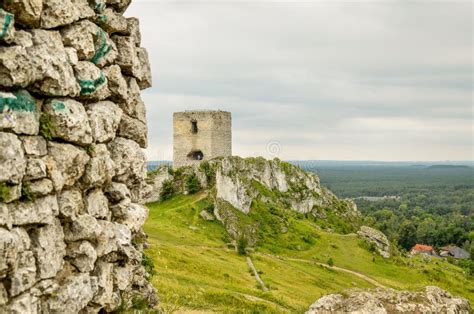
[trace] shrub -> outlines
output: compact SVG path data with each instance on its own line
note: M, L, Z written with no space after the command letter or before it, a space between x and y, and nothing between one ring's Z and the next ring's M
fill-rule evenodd
M144 265L145 270L150 276L154 276L156 273L155 266L153 262L153 259L145 254L144 252L143 254L141 263L143 267Z
M247 254L246 249L248 245L248 240L244 237L242 237L238 239L237 244L237 250L239 255L245 255Z
M171 198L174 194L174 189L172 181L168 180L163 183L162 190L160 194L160 197L163 201Z
M21 193L21 198L24 200L28 201L32 201L36 198L34 196L31 192L30 186L28 182L26 182L22 184Z
M40 128L39 132L41 136L42 136L47 140L52 140L54 131L54 127L51 118L48 114L44 113L42 113L40 117Z
M201 187L198 179L196 175L194 173L186 178L186 190L187 190L189 194L193 194L199 191Z
M328 265L332 267L333 265L334 267L334 260L331 258L329 258L327 262Z

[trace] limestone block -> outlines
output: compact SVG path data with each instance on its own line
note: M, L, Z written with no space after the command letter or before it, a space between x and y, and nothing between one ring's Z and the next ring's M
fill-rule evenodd
M47 169L44 160L37 158L29 158L27 161L26 171L25 174L24 179L29 180L35 180L45 178L47 175Z
M40 156L45 156L47 153L47 145L46 141L43 137L39 136L22 136L21 138L23 145L24 150L27 155Z
M43 9L41 15L41 28L45 28L47 29L54 28L65 25L70 24L81 19L93 17L95 13L90 7L87 0L43 0Z
M28 233L24 228L16 227L11 230L11 233L14 234L17 239L18 239L17 244L17 249L19 252L23 252L29 250L31 246L31 241L29 237Z
M6 305L8 301L8 294L6 289L3 283L0 283L0 311L7 311L3 309L2 306Z
M43 0L8 0L10 1L5 1L3 5L4 9L14 14L15 16L15 21L18 23L28 27L38 27L42 11L43 5Z
M10 133L6 133L0 132L0 147L3 147L0 151L0 182L9 182L15 184L20 183L25 173L26 165L26 161L22 147L21 142L16 135Z
M54 188L53 183L50 179L45 178L38 180L29 182L29 190L31 194L35 197L42 196L46 195L52 192Z
M140 93L140 89L136 79L132 77L127 77L126 79L127 81L129 94L127 100L123 102L118 103L121 109L128 115L133 118L135 118L145 123L146 123L146 110L145 105L141 98Z
M132 202L130 198L126 198L109 207L114 219L123 218L125 217Z
M122 183L113 182L107 186L104 191L110 202L115 203L117 203L125 199L131 198L130 197L130 192L126 185Z
M83 212L84 208L84 205L81 191L77 189L71 189L69 190L65 190L61 192L58 196L58 201L60 217L65 218L71 220L75 219L79 214Z
M18 202L9 204L9 211L12 222L15 226L34 224L48 224L52 222L53 218L58 211L59 210L56 196L50 196L52 195L44 197L35 199L34 201L26 202Z
M93 300L96 303L103 306L109 306L114 304L113 299L113 263L108 263L101 261L97 261L96 266L92 274L98 278L98 283L99 291L95 296Z
M48 148L49 154L45 159L49 175L53 182L56 191L61 191L65 187L71 187L83 174L86 166L90 158L85 151L70 144L65 144L53 142L48 142Z
M131 2L131 0L106 0L107 5L109 5L119 12L122 13L127 9Z
M20 199L22 195L22 183L15 185L9 185L7 186L9 191L8 196L4 201L6 203L10 203L12 202Z
M78 53L77 55L77 50L71 47L65 47L65 50L64 48L69 64L70 64L74 66L79 62Z
M75 275L69 276L55 292L45 303L43 308L43 312L48 313L78 313L87 306L97 292L97 283L95 278L90 276L89 274L82 273Z
M123 267L116 265L115 264L114 271L114 275L115 283L118 289L122 291L128 288L129 287L133 271L129 265L126 265Z
M97 220L98 223L101 229L101 233L97 239L95 248L98 257L101 257L115 251L118 249L116 240L115 239L116 236L114 231L115 229L115 224L109 221L101 220Z
M121 14L116 13L113 9L109 8L105 8L102 13L96 16L96 23L98 24L105 30L110 34L118 33L123 34L127 34L128 30L128 26L127 19Z
M117 219L117 223L118 222L126 226L133 232L138 232L145 221L148 215L148 208L139 204L131 203L127 210L122 218Z
M146 168L146 158L144 153L136 142L124 138L118 137L108 144L108 148L111 154L111 159L115 162L117 169L115 180L119 182L124 183L129 187L136 181L141 181L145 179L147 171Z
M89 118L89 120L92 130L94 141L101 143L109 142L110 140L114 139L117 130L122 116L122 110L118 106L113 103L109 101L103 101L87 105L87 111Z
M137 50L137 54L140 65L140 73L137 77L138 82L140 89L144 89L148 88L152 86L152 78L150 64L147 50L144 48L138 48Z
M140 47L141 43L141 39L140 26L139 20L137 18L131 17L132 18L127 18L127 25L128 23L127 33L132 37L134 44L135 42L136 47Z
M16 30L15 32L15 36L10 44L16 46L21 46L26 48L34 46L33 45L32 36L29 32L22 30Z
M102 231L101 227L98 223L97 219L90 215L84 214L85 215L80 215L74 220L65 227L65 240L68 242L73 242L81 240L94 240L99 237Z
M90 191L87 195L85 199L85 207L86 213L96 218L103 219L107 218L109 211L108 205L108 201L101 189L97 189Z
M9 209L6 203L0 203L0 227L5 227L3 228L11 229L12 225L12 222L9 213Z
M111 92L111 96L112 100L119 102L127 102L129 98L128 91L128 86L127 82L121 72L121 68L117 65L113 65L104 69L104 72L108 80L108 87Z
M13 233L3 228L0 228L0 279L5 278L10 271L16 266L16 262L18 253L18 248L19 240L17 236Z
M29 251L25 251L18 254L18 264L16 268L11 275L10 296L16 296L30 288L36 283L36 269L35 258L33 252Z
M94 150L91 155L93 155L86 167L84 175L82 178L83 183L90 188L96 187L100 187L111 182L116 170L115 164L111 158L109 153L105 144L99 144L94 146Z
M55 219L53 223L45 226L32 229L30 235L32 242L32 249L37 261L38 274L39 278L44 279L54 277L58 271L63 267L63 259L66 253L65 249L63 229L59 220Z
M138 51L134 41L132 37L128 36L121 36L115 35L111 37L115 43L118 51L118 55L115 63L121 67L123 73L130 75L137 78L142 78L141 68L141 64L138 55Z
M39 306L40 306L38 298L34 296L27 292L11 299L6 312L10 314L19 314L30 313L34 314L39 313Z
M67 245L67 256L70 260L71 264L73 265L81 272L87 273L93 270L97 258L97 254L94 248L90 242L86 241L82 241L78 242L73 242Z
M100 67L113 62L117 56L117 51L115 43L112 41L104 30L95 24L87 20L82 20L63 29L61 32L63 39L64 45L72 47L76 49L79 60L84 61L86 60L91 62Z
M51 122L51 134L53 138L59 138L72 143L84 146L92 143L92 132L89 123L88 116L83 105L75 100L66 98L58 98L56 99L52 99L46 102L43 111L48 117Z
M10 93L0 92L0 130L11 130L17 134L36 135L39 131L39 119L40 115L39 110L41 106L41 102L36 100L25 90L20 90Z
M77 65L74 68L77 80L81 88L81 97L86 99L103 100L110 96L110 92L107 86L107 79L104 73L96 66L92 63L87 61L79 61Z
M15 35L15 26L14 28L15 19L14 14L11 13L4 10L0 8L0 41L4 41L8 43L12 41Z
M130 139L136 142L143 148L147 148L147 125L139 120L130 117L126 115L123 115L120 124L117 134L122 137Z
M366 241L374 245L377 251L382 257L386 258L390 258L390 252L391 246L390 242L384 233L378 230L365 226L361 226L360 230L357 233L357 235Z

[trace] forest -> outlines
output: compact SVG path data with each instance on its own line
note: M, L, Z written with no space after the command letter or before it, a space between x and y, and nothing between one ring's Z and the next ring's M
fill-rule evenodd
M365 224L374 226L382 231L401 248L408 250L416 243L421 243L440 247L450 244L455 244L473 253L474 244L474 168L464 165L458 165L382 164L356 164L340 162L324 163L313 162L299 164L302 168L317 173L321 180L322 184L328 187L340 197L354 198L360 211L365 215ZM375 201L358 198L368 196L397 196L397 198L388 198Z

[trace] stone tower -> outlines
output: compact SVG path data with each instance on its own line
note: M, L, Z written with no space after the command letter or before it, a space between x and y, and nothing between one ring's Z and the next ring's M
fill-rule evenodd
M174 168L198 164L203 160L208 160L217 157L232 156L231 114L231 112L220 111L187 111L174 113L173 119L174 145L173 164Z

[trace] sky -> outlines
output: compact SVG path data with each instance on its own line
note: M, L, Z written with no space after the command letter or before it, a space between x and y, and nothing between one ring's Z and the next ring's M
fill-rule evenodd
M410 1L406 0L340 1L179 1L134 0L126 15L141 18L142 44L148 51L152 68L153 87L143 92L142 97L146 103L149 134L149 144L146 153L149 160L172 160L172 113L178 111L198 109L219 109L233 112L233 155L275 157L286 160L375 160L394 161L474 160L473 97L473 1Z

